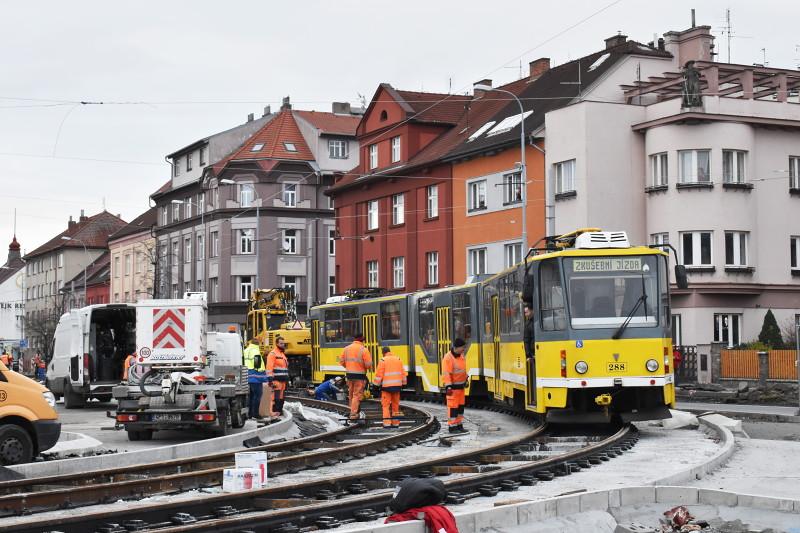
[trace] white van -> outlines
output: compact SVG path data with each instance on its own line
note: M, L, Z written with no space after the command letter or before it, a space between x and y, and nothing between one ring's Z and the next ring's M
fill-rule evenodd
M126 357L136 350L136 307L130 304L99 304L72 310L62 315L55 330L53 355L47 371L46 386L57 396L63 396L66 409L82 407L88 399L93 398L106 402L112 399L112 386L119 384L123 375L123 365Z

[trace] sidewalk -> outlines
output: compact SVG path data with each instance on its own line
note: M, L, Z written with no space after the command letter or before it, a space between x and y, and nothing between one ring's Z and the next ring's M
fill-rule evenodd
M678 401L677 404L677 409L695 413L713 411L734 418L745 418L770 421L783 422L800 422L800 413L798 413L798 407L762 405L726 404Z

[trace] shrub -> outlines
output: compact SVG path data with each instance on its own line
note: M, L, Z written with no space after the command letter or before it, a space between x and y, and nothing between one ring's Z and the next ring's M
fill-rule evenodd
M777 321L771 310L768 310L765 315L761 331L758 337L758 341L773 349L779 349L783 347L783 341Z

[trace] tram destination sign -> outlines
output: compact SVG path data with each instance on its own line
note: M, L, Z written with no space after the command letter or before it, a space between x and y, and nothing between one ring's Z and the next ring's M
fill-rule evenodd
M608 257L602 258L573 259L573 272L597 272L620 271L641 271L642 267L642 261L641 257Z

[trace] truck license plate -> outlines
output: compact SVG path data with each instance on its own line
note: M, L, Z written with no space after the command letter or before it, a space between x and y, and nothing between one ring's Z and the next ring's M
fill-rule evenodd
M181 422L181 414L152 414L152 421L157 422Z
M626 362L607 362L607 368L608 372L612 373L621 372L626 372Z

